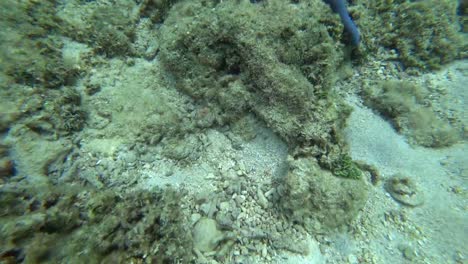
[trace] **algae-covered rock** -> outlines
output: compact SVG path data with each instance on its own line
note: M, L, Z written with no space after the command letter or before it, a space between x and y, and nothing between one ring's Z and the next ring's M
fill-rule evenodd
M80 43L85 43L97 53L111 57L129 55L137 55L133 45L136 35L136 30L139 13L137 3L131 0L119 0L114 2L98 1L70 1L63 3L60 10L57 15L65 24L63 32L64 35Z
M429 70L438 69L443 65L463 56L463 52L467 49L466 36L461 34L459 20L457 15L458 1L450 0L434 0L416 1L394 0L356 0L358 23L367 46L376 51L381 46L396 50L398 58L406 68L411 68L423 70Z
M58 1L54 0L34 1L23 1L5 0L0 2L0 23L1 27L0 34L0 71L4 72L11 77L16 83L25 84L32 86L42 85L49 88L55 88L72 83L79 72L79 68L69 67L63 62L62 54L63 40L60 35L67 27L66 23L56 15L57 9Z
M237 120L248 114L254 113L256 117L265 123L293 147L297 145L316 145L324 148L328 145L336 144L335 133L343 124L350 111L329 91L336 78L336 70L344 58L339 45L319 19L331 13L324 14L323 9L330 10L323 2L303 3L292 4L285 1L270 1L266 4L255 4L248 1L186 1L174 4L161 30L161 49L160 56L163 66L175 79L177 88L190 96L212 113L219 113L216 122L211 122L207 125L220 125Z
M287 215L292 221L296 221L303 224L307 229L318 231L323 231L349 224L355 217L360 209L364 206L367 198L367 186L363 180L338 177L334 176L331 172L321 169L315 160L308 158L301 158L303 159L290 160L290 170L284 181L284 194L280 197L280 202Z
M396 47L399 53L400 58L406 67L415 67L425 69L436 69L447 63L452 61L457 58L462 47L462 38L458 31L460 30L456 13L457 7L457 2L449 0L430 0L426 1L406 1L399 6L395 15L395 36L389 36L385 41L387 45Z
M145 257L148 262L155 263L189 263L192 259L192 247L191 232L182 224L187 221L180 208L181 193L170 189L163 190L139 191L126 194L117 194L113 191L97 192L91 189L75 188L69 185L58 187L49 185L37 186L32 185L19 187L17 182L14 187L7 185L0 193L0 211L3 216L0 220L0 235L2 239L0 246L0 262L8 260L12 263L59 263L66 262L77 263L81 262L92 263L112 263L136 261L141 262Z

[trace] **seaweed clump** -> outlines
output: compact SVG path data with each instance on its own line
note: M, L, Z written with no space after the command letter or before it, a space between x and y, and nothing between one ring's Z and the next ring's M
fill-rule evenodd
M451 126L448 121L440 118L435 114L431 108L427 106L426 99L429 93L421 87L408 82L400 81L388 81L376 86L371 86L364 90L365 103L385 117L389 119L394 127L401 133L408 137L410 143L421 145L427 147L443 147L450 146L459 141L461 136L459 131Z
M362 172L358 165L353 161L349 155L344 154L336 161L333 167L333 174L339 177L351 179L357 179L355 180L361 179L362 175Z
M371 0L357 0L359 18L358 22L367 40L367 45L375 50L382 45L388 48L396 50L398 58L406 68L425 70L431 70L438 69L443 65L467 55L462 53L466 50L466 37L460 32L461 28L457 14L458 5L457 1L445 0L412 1L396 0L391 1L383 0L377 1Z
M173 263L178 262L187 263L192 259L191 252L184 249L192 247L190 233L183 228L184 217L179 208L181 193L170 189L165 190L141 191L118 195L112 191L97 192L92 190L85 191L72 186L60 187L35 186L37 187L3 188L0 193L1 236L4 243L0 247L0 261L12 263L67 262L106 263L135 262L147 261L151 263Z
M67 85L72 84L75 78L79 74L80 69L76 67L68 67L63 61L62 54L63 40L60 35L67 31L67 25L57 14L57 9L58 1L54 0L36 1L22 1L6 0L0 2L0 25L2 25L0 32L0 37L2 40L0 43L0 70L10 77L15 83L33 86L44 86L48 88L57 88L63 85Z
M140 5L140 13L142 17L148 17L154 23L161 23L164 21L167 16L169 11L174 4L180 0L143 0Z

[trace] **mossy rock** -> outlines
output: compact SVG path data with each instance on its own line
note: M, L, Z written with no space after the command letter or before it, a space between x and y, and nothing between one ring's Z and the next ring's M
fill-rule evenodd
M126 194L117 194L110 190L98 193L93 189L75 188L68 185L56 186L24 186L20 189L16 183L14 188L6 187L0 195L2 203L2 214L0 234L3 242L0 246L0 261L9 260L15 263L33 263L46 262L57 263L66 261L73 262L100 263L113 260L124 261L128 260L143 261L142 256L151 256L150 262L177 263L189 263L193 258L191 250L184 250L192 247L191 231L183 225L187 220L180 209L180 201L182 193L171 189L146 191L138 191Z
M321 232L328 231L348 225L356 216L367 200L367 194L368 188L365 182L361 179L354 179L334 176L331 172L321 169L317 162L309 157L289 161L290 170L284 181L284 193L280 198L281 205L285 213L292 221L296 221L302 224L309 230Z
M67 28L67 24L56 15L57 11L58 1L54 0L36 1L18 1L6 0L0 2L0 23L3 27L0 31L0 37L2 40L0 43L0 70L10 76L16 83L29 85L33 87L38 86L42 86L50 88L57 88L63 85L72 84L80 71L78 68L68 67L64 63L62 57L62 52L63 40L61 36L63 28Z
M87 116L81 105L81 96L73 87L63 87L60 89L36 89L24 90L23 94L19 95L16 100L20 101L22 105L23 117L22 121L26 127L38 134L50 138L55 138L59 135L67 135L79 131L83 128Z
M322 2L292 4L284 1L271 1L266 4L255 4L248 1L180 1L172 7L161 29L161 62L167 72L174 77L178 89L192 97L199 104L220 113L215 125L230 124L252 113L258 119L269 127L293 148L298 145L315 145L323 147L322 154L327 155L326 146L330 148L338 141L334 135L343 127L349 111L339 98L330 92L332 84L337 80L336 70L345 59L339 43L320 20L333 16L332 12L326 13L322 12L327 6Z
M458 1L450 0L435 0L415 1L395 0L391 1L385 0L357 0L355 9L358 25L363 32L365 45L375 51L382 45L390 49L395 49L399 59L405 67L424 71L438 69L443 65L467 55L462 53L467 49L466 38L462 33L457 13Z

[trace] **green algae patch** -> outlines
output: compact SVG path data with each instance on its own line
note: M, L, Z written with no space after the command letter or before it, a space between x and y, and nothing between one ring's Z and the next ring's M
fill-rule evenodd
M66 34L77 41L90 45L98 53L111 57L129 55L136 55L132 45L135 39L136 23L138 19L138 12L136 4L132 1L128 0L120 0L113 3L95 3L85 4L81 7L84 11L79 19L72 20L66 17L62 18L70 24L70 31Z
M457 14L458 1L445 0L410 1L393 0L361 0L356 3L355 15L360 18L357 21L367 47L376 52L380 46L396 50L398 59L407 68L424 71L438 69L443 65L467 55L462 53L467 47L466 36L461 33L461 28Z
M428 105L426 99L429 94L423 87L404 81L387 81L375 86L371 86L365 89L364 95L366 104L377 111L382 115L390 120L395 129L407 137L411 143L428 147L443 147L450 146L460 140L461 136L460 132L451 126L449 122L438 117Z
M353 179L361 179L363 174L358 164L353 161L349 155L344 154L334 163L333 170L334 175L338 176L339 177Z

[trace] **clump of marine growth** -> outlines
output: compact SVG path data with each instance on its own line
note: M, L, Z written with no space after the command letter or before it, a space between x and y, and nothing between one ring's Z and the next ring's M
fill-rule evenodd
M429 96L429 92L422 87L405 81L387 81L374 86L370 86L364 89L364 98L367 105L377 111L382 115L390 120L392 125L401 133L408 137L410 143L421 145L427 147L443 147L450 146L460 140L462 133L452 126L449 121L438 117L426 101Z
M452 61L466 56L467 45L466 36L462 34L460 20L457 14L458 5L460 1L444 0L411 1L399 0L389 1L357 0L354 15L359 18L358 23L366 41L366 45L375 51L382 46L396 51L398 60L407 68L417 70L431 70L438 69L443 65Z
M364 203L366 190L361 179L361 171L346 155L340 132L350 111L332 91L331 87L337 78L336 73L343 59L339 37L334 31L329 32L322 20L329 20L337 18L323 1L293 4L282 1L270 1L264 4L253 4L247 1L240 2L227 1L220 3L201 1L176 3L167 17L161 31L161 47L160 58L167 72L174 77L177 88L192 97L200 105L217 114L206 127L229 125L253 112L259 121L263 122L289 144L292 157L290 163L291 169L296 163L293 158L301 156L301 163L308 164L301 172L302 178L292 169L283 183L281 202L285 211L294 211L294 219L311 228L317 225L309 224L318 221L318 225L332 228L349 222ZM300 193L294 188L301 186Z
M292 146L318 145L316 156L328 155L337 145L337 139L334 135L339 131L349 113L348 109L329 90L336 79L335 72L344 58L336 41L318 20L322 15L316 11L320 8L328 8L323 2L314 3L315 8L292 5L281 1L272 1L268 5L224 2L220 4L208 4L203 1L194 1L175 5L162 30L161 59L166 70L175 78L178 89L186 93L219 115L210 125L222 125L239 119L251 111ZM332 15L331 9L328 15Z
M150 262L170 263L177 261L187 264L192 258L192 252L185 250L192 245L190 232L181 224L186 220L179 207L181 193L173 190L137 191L125 194L117 194L113 191L99 191L65 184L58 188L54 186L28 186L24 184L20 189L10 183L4 186L0 195L0 221L2 242L0 246L0 263L41 263L45 262L58 263L64 262L115 263L120 261L141 262L143 257Z

